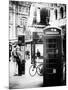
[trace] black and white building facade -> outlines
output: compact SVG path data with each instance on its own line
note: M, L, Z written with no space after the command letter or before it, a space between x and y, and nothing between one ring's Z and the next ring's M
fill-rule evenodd
M37 2L23 1L17 1L9 0L9 88L12 89L16 89L31 88L38 87L57 86L61 86L66 85L66 20L67 22L66 13L66 4L54 3Z

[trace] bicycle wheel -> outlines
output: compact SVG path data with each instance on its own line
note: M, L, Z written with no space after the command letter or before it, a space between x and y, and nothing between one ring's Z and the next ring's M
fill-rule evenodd
M43 64L41 64L37 66L37 73L39 76L43 76Z
M31 65L29 69L29 73L31 77L32 76L33 77L36 73L36 68L34 68L34 65Z

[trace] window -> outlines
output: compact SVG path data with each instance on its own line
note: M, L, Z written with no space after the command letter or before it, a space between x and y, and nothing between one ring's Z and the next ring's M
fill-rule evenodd
M57 21L57 8L55 11L55 17Z
M47 25L48 25L49 21L50 13L50 11L45 8L42 8L40 12L40 17L41 19L40 24Z
M64 13L63 7L60 8L60 13L61 19L63 19Z

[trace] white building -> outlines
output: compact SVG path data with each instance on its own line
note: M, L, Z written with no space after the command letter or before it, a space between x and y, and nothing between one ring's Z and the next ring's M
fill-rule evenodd
M65 30L66 32L66 5L64 4L46 3L41 2L37 3L39 2L23 2L19 1L21 2L17 1L16 2L14 1L10 1L9 4L9 40L12 41L18 40L18 36L21 35L25 34L26 35L26 39L30 39L30 37L32 38L33 31L34 32L43 32L42 29L49 25L55 25L61 27L63 30L63 34ZM27 37L29 34L30 36L29 38Z
M35 32L37 31L41 31L40 30L36 30L39 28L37 27L43 27L44 26L45 27L49 25L54 25L55 27L55 25L60 27L65 26L66 26L66 5L64 4L58 4L44 3L32 3L31 5L30 12L30 16L28 20L28 26L31 27L31 31L34 31L32 32L36 31ZM34 26L36 28L35 30L34 30ZM33 30L32 29L33 26Z

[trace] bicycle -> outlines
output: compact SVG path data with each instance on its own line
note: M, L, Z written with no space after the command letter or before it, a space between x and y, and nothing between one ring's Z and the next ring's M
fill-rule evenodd
M43 76L43 64L39 64L37 67L36 64L34 64L30 66L29 71L30 76L32 76L32 77L36 75L36 72L39 76Z

